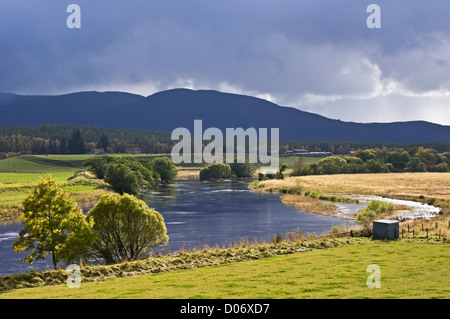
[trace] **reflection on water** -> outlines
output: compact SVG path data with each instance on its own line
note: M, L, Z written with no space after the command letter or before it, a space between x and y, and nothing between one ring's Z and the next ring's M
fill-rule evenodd
M192 180L188 180L166 185L160 185L145 192L142 197L150 207L154 208L163 215L168 230L169 244L161 250L176 252L180 247L191 248L207 244L213 247L217 244L221 246L240 241L243 237L251 241L255 239L270 241L277 233L282 234L294 230L299 229L305 232L313 232L318 235L334 226L340 226L344 224L353 225L355 222L339 218L312 214L299 211L293 206L284 205L277 194L269 194L248 190L249 180L234 180L203 182ZM30 265L20 262L26 253L17 254L11 247L22 227L19 222L0 225L0 275L29 271ZM44 261L35 262L33 266L35 270L45 270L48 265L52 265L49 257Z

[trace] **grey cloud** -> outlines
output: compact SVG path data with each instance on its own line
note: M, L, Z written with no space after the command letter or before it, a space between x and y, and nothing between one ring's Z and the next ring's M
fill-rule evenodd
M0 2L0 91L30 94L58 94L83 89L100 90L105 89L126 90L148 95L156 91L184 84L193 88L221 89L270 97L280 105L291 105L337 118L366 121L369 113L374 119L389 121L409 112L412 118L420 118L450 124L446 92L450 91L449 69L450 45L450 20L446 17L450 9L448 0L422 1L398 1L376 0L382 9L382 30L369 30L365 25L367 5L374 1L346 0L227 1L183 0L162 1L74 0L82 8L82 29L70 31L65 25L67 3L58 0L22 1L5 0ZM374 106L378 103L383 113L359 111L362 105ZM429 111L423 112L426 98ZM445 115L438 118L429 114Z

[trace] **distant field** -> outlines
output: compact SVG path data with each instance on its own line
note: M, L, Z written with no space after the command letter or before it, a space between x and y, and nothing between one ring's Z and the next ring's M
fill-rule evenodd
M47 175L47 174L43 173L8 173L0 172L0 188L3 186L17 186L25 184L34 184L38 182L41 176ZM68 178L74 175L74 172L52 172L54 173L49 172L48 175L52 175L52 177L60 182L67 181Z
M37 172L41 173L56 172L73 172L83 168L83 161L89 157L83 155L81 156L64 155L65 157L60 159L43 156L24 156L16 157L0 160L0 172L20 172L24 173Z
M44 173L53 172L73 172L84 169L83 165L85 160L97 155L84 154L80 155L26 155L0 160L0 172L25 172L23 173L34 172ZM130 156L151 158L153 157L166 156L163 154L139 154L135 155L119 154L113 154L110 156Z
M288 166L288 168L292 169L294 166L296 159L300 157L298 156L289 156L287 157L280 157L280 164L287 164ZM306 163L312 164L316 164L324 157L310 157L305 156L301 157L303 160L303 164L308 164Z
M388 197L417 199L422 196L445 199L450 201L450 173L387 173L385 174L354 174L332 175L324 175L293 177L288 177L283 180L272 180L264 181L265 189L271 188L276 192L282 187L296 186L299 182L304 189L320 189L327 193L357 194L366 195L375 195Z
M132 298L178 299L199 298L247 298L251 299L286 298L304 299L309 298L393 298L397 299L422 298L450 298L450 273L447 266L450 261L450 245L441 243L391 242L370 241L366 243L273 257L197 269L120 278L90 283L81 283L80 289L69 289L66 285L27 289L21 289L0 294L0 298ZM381 288L367 288L368 275L367 267L373 264L380 266Z
M73 176L78 170L84 170L83 162L94 155L60 155L38 156L25 155L23 156L0 160L0 219L17 215L20 202L24 200L27 195L39 181L40 177L50 175L60 183L65 191L77 197L77 202L89 205L91 201L96 201L107 190L99 189L99 185L67 184L69 178Z

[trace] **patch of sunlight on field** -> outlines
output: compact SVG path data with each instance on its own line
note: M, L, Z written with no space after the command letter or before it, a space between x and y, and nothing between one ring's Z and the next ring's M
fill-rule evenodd
M0 173L0 188L3 186L19 186L25 184L36 184L42 176L50 175L59 182L63 182L67 181L70 177L74 175L74 172L65 172L41 173Z

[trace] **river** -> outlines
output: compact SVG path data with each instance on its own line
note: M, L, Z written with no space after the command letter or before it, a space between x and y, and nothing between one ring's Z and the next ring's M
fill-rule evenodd
M202 247L206 244L213 246L217 244L221 246L240 241L244 238L250 241L259 240L271 241L276 234L281 234L298 229L306 233L314 233L319 235L335 226L348 225L355 225L354 221L342 218L313 214L300 211L293 206L287 206L282 203L278 194L271 194L248 190L249 180L232 180L201 182L197 180L183 180L172 184L162 185L146 191L142 198L150 207L154 208L163 215L168 232L169 243L161 250L175 252L182 247L186 248ZM11 247L23 226L18 222L0 224L0 276L9 274L29 271L31 265L20 262L26 253L16 253ZM52 265L49 257L43 261L36 261L33 265L34 270L44 270Z

